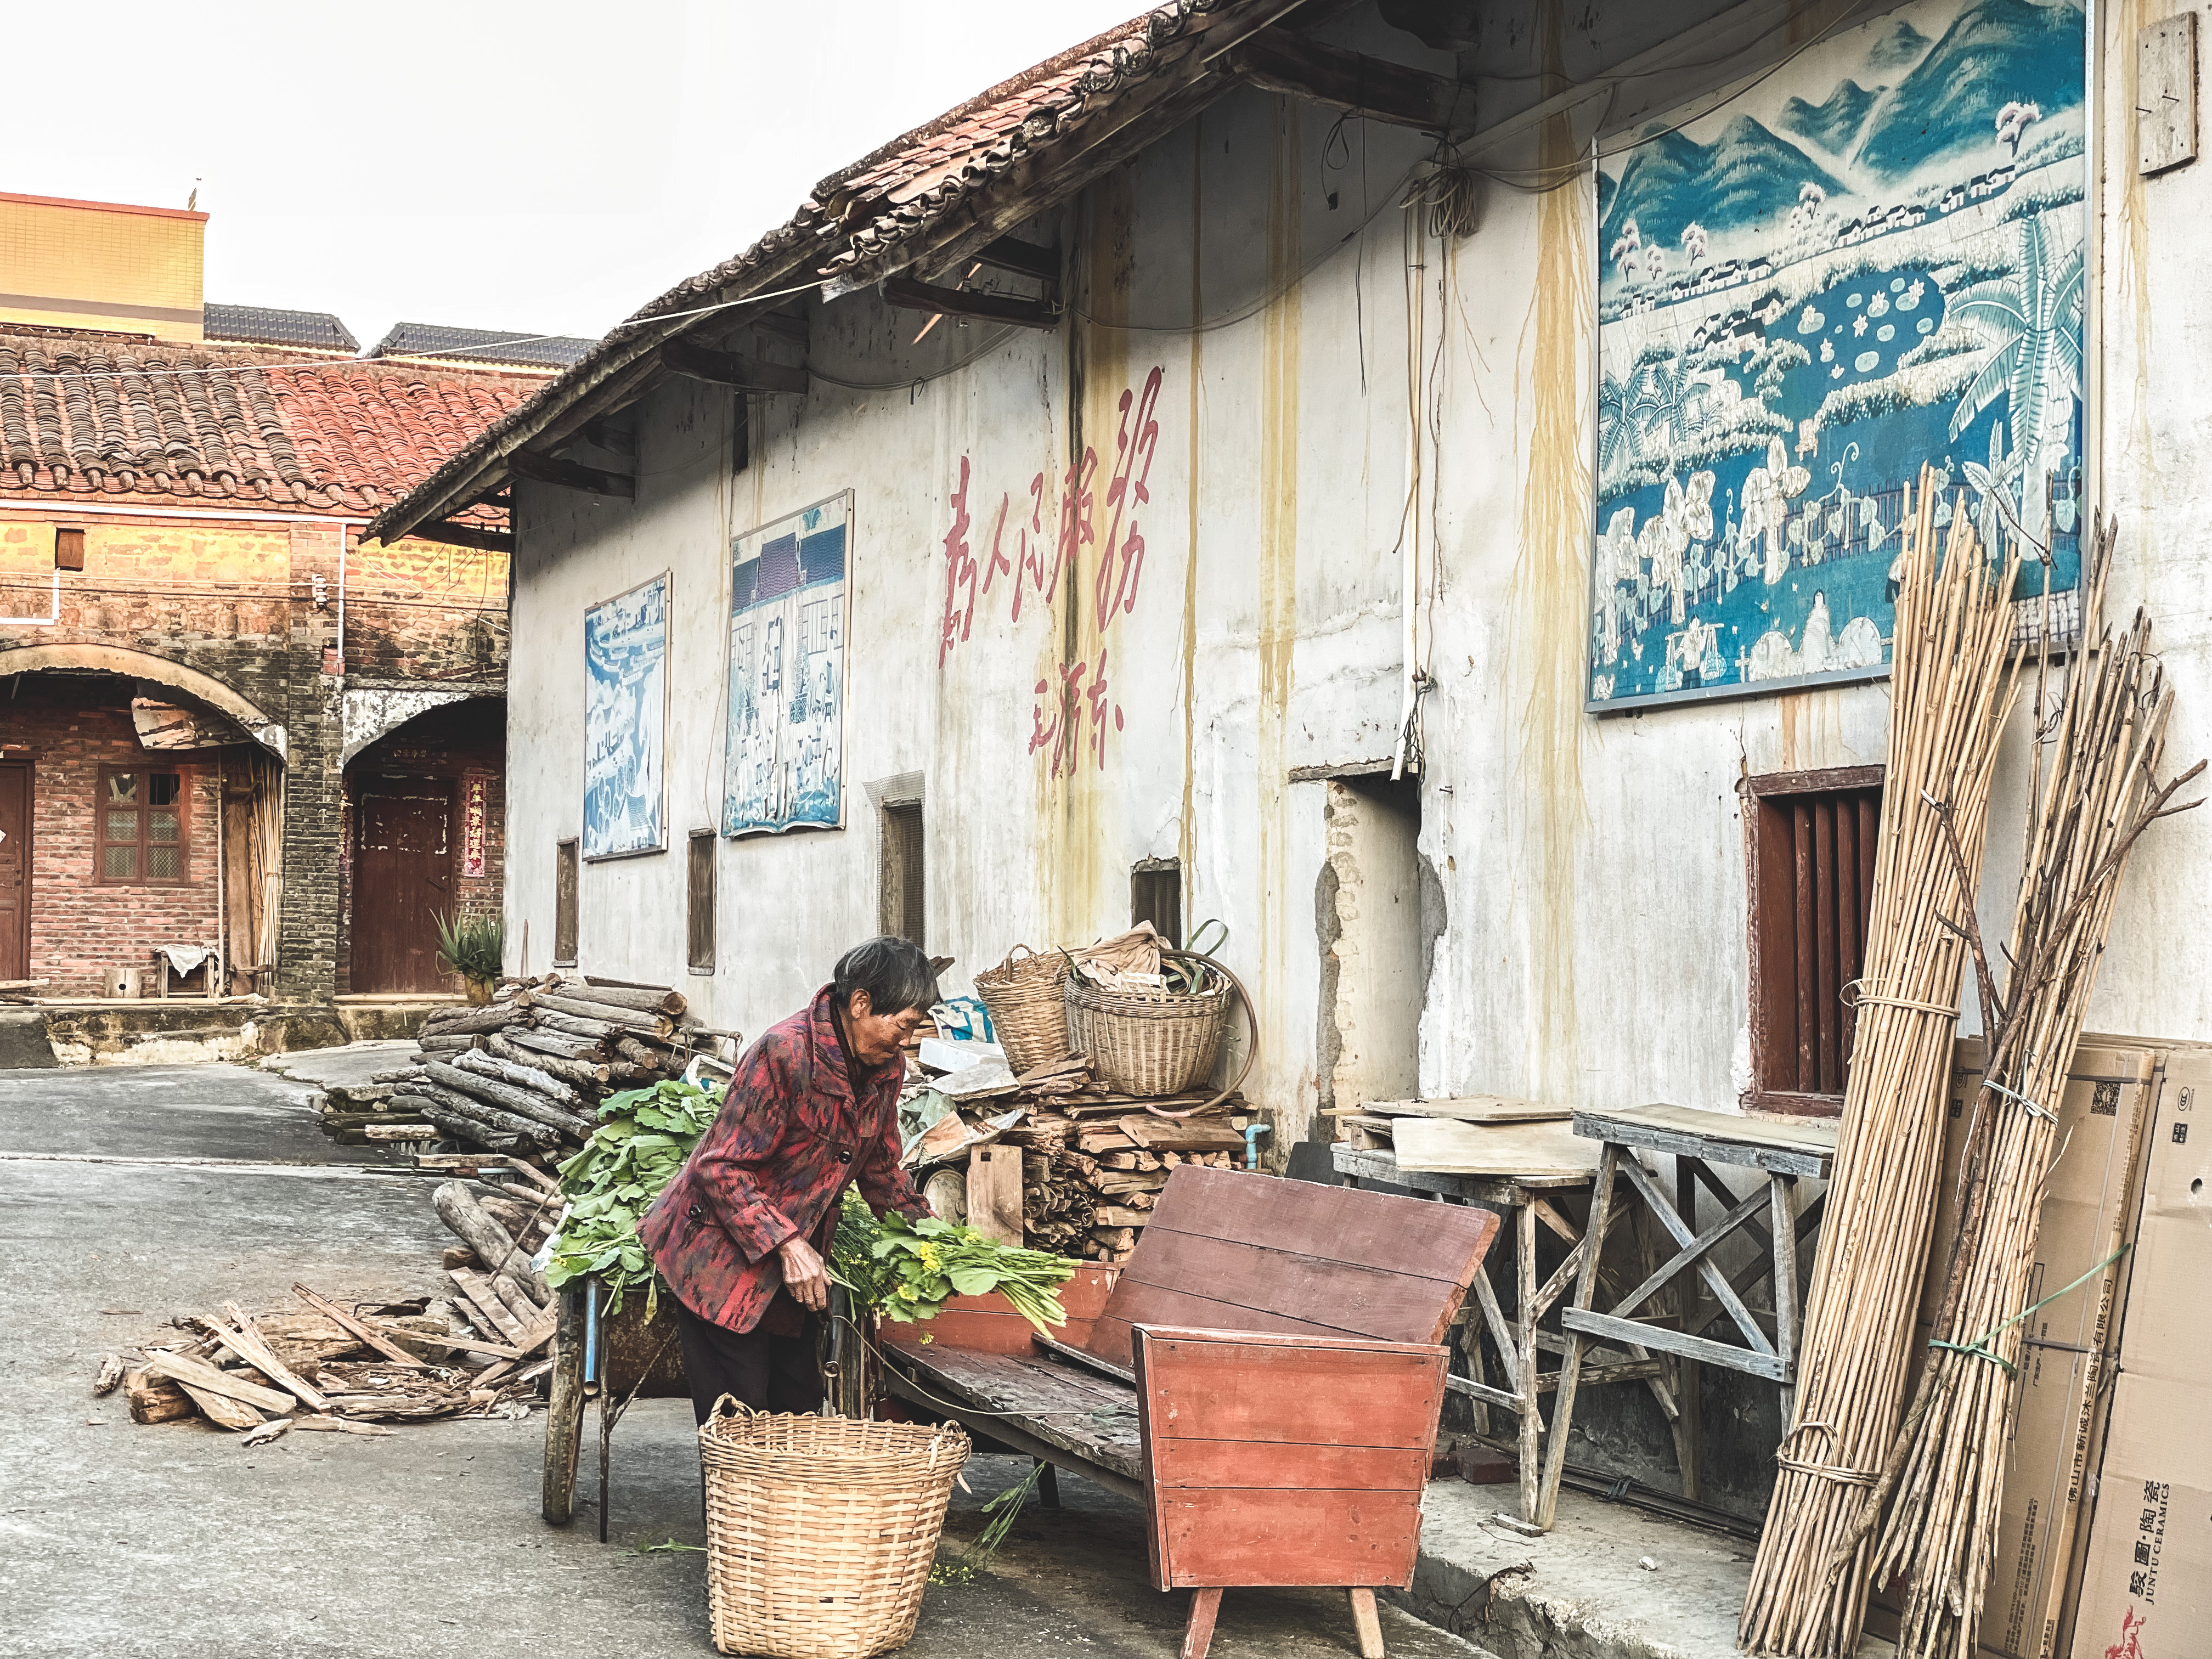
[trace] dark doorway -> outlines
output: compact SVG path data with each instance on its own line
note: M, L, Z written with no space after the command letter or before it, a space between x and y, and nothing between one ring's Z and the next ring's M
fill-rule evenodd
M32 768L27 763L0 763L0 981L29 978L29 933Z
M367 787L357 799L350 988L358 994L439 992L451 988L450 977L438 967L436 917L455 909L452 836L453 786L449 779L382 779Z

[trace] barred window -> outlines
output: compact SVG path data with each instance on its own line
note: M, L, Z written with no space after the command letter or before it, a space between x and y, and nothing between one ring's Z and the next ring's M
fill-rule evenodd
M1830 1116L1840 1112L1855 1033L1855 1016L1843 990L1859 976L1870 914L1875 844L1881 811L1882 768L1856 768L1751 777L1744 785L1750 885L1752 1107L1770 1111Z
M179 770L101 769L94 811L98 834L96 880L104 884L179 885L189 883L189 817L185 775Z

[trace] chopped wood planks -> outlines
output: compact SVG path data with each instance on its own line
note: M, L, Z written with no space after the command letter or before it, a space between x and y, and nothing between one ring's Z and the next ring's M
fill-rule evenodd
M1568 1105L1511 1097L1481 1095L1429 1100L1371 1101L1352 1109L1334 1109L1334 1115L1342 1116L1358 1112L1392 1116L1425 1116L1486 1123L1568 1121L1575 1110Z
M1474 1175L1550 1176L1595 1176L1599 1157L1599 1142L1577 1137L1567 1125L1550 1121L1510 1124L1475 1124L1451 1120L1406 1117L1395 1121L1394 1138L1396 1161L1402 1169Z

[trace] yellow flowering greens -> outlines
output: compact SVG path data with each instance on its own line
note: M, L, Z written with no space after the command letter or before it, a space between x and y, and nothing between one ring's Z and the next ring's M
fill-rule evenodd
M847 1190L830 1264L831 1276L863 1307L903 1323L932 1319L951 1296L981 1296L997 1291L1042 1332L1065 1324L1066 1316L1053 1288L1073 1277L1076 1263L1049 1253L999 1244L971 1228L933 1218L915 1222L894 1212L876 1218L856 1192Z

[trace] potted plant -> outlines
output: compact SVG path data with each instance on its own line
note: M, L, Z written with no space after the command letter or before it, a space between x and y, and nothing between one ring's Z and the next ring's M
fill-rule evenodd
M503 967L504 936L503 919L497 915L479 915L459 918L444 914L434 917L439 936L439 961L448 970L464 976L468 1001L479 1006L489 1003Z

